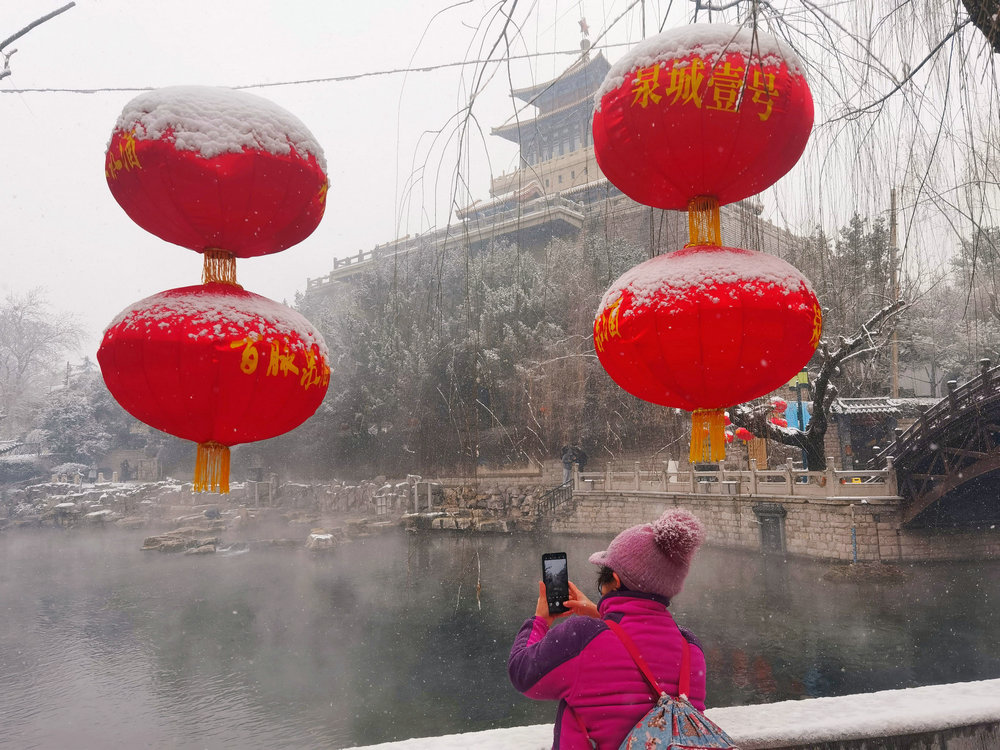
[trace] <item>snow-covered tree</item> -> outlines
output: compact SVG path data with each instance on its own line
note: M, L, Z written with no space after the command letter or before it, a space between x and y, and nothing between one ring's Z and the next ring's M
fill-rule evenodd
M40 397L62 376L67 354L77 348L83 333L71 315L52 311L42 289L34 289L22 294L10 294L0 305L0 417L0 436L18 436L31 426L31 415Z
M38 434L44 447L50 452L61 455L65 461L75 461L91 465L112 450L120 448L132 449L144 447L145 437L132 429L140 423L119 406L107 389L99 372L85 366L78 372L69 374L64 384L53 389L47 394L38 416Z

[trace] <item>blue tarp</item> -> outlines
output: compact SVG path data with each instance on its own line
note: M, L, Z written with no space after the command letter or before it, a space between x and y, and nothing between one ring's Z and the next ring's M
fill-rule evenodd
M802 401L803 424L800 428L798 417L798 401L788 401L788 407L784 415L790 428L803 429L809 424L811 416L810 411L812 407L811 402Z

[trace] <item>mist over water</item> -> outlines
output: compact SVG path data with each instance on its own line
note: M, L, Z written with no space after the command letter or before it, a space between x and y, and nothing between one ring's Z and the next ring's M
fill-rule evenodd
M17 530L0 535L0 746L13 748L100 747L253 748L346 747L404 738L552 721L555 705L523 699L507 683L506 660L513 634L534 609L543 551L567 551L571 579L595 597L595 568L585 560L610 538L415 535L396 532L355 540L324 556L281 547L208 557L139 552L144 533L112 530ZM1000 625L992 614L1000 595L1000 565L962 563L908 567L905 584L875 586L824 582L825 564L705 549L697 556L685 590L670 607L678 621L694 631L708 652L710 706L758 702L1000 677Z

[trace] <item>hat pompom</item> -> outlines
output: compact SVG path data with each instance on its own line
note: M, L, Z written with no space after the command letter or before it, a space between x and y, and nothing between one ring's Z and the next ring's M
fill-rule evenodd
M678 508L665 511L661 517L653 524L654 538L657 545L668 557L679 562L687 562L705 539L705 529L700 520L689 511Z

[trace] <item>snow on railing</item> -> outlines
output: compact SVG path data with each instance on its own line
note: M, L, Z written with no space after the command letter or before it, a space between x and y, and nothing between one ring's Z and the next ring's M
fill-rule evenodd
M603 472L573 472L574 492L629 492L734 495L780 495L826 497L846 496L893 497L897 495L895 474L891 461L886 469L864 470L840 470L810 471L795 468L790 458L782 467L774 469L759 470L751 459L749 470L726 469L722 462L710 470L677 467L673 462L663 462L662 468L650 469L637 462L629 468L609 463ZM828 466L833 467L833 459L828 457Z

